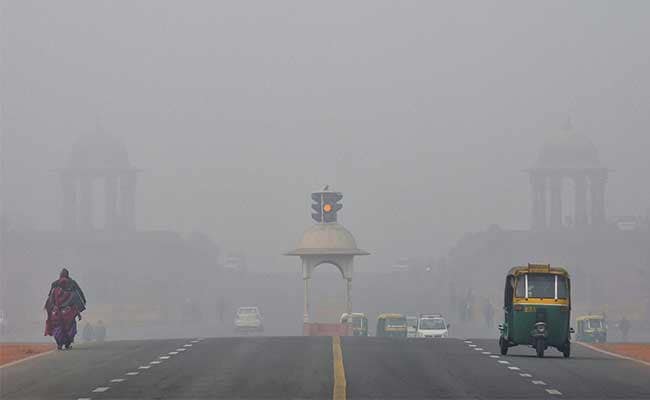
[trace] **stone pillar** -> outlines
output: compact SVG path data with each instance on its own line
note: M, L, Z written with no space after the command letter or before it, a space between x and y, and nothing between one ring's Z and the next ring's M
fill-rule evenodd
M87 232L93 230L93 181L91 176L87 175L83 175L79 178L80 184L79 209L79 230Z
M303 278L304 282L304 309L303 322L308 324L309 320L310 298L310 278Z
M129 230L135 230L135 204L136 176L136 170L131 170L120 175L120 206L123 225L124 229Z
M108 231L115 231L118 225L119 225L117 211L118 178L116 175L109 175L105 177L105 229Z
M605 208L605 189L607 178L607 171L601 171L603 172L596 173L590 176L590 185L591 207L591 222L593 226L598 227L604 226L606 221Z
M547 225L546 222L546 186L545 177L536 171L530 173L532 205L532 226L533 230L545 230Z
M575 222L575 226L578 228L584 227L588 224L587 205L587 180L585 174L577 174L573 177L575 186L575 204L574 208L575 216L574 215Z
M64 170L60 175L62 191L62 213L61 222L63 231L69 232L77 230L77 216L78 212L77 207L77 182L74 176Z
M562 190L562 176L558 174L555 174L550 177L550 228L556 230L561 228L563 223Z
M346 278L346 311L348 314L353 312L352 311L351 291L352 287L352 279L350 278Z

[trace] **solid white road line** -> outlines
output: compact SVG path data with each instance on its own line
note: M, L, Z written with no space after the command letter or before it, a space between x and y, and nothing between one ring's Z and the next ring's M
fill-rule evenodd
M548 394L557 395L562 395L562 394L559 390L553 389L546 389L546 392L550 393Z
M534 380L531 382L535 385L544 385L545 387L546 383L540 380Z
M127 372L126 375L130 376L134 376L139 374L139 372Z
M110 380L111 383L119 383L125 381L125 379L121 378L118 378Z
M111 388L107 387L96 387L92 392L96 393L100 393L108 391Z

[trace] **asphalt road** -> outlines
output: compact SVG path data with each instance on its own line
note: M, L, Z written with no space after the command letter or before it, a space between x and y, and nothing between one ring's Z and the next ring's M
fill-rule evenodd
M222 338L108 342L103 344L81 345L68 352L56 352L0 370L0 399L173 399L210 398L287 399L294 398L333 399L334 387L344 390L337 392L351 399L428 399L506 398L515 399L540 398L574 399L623 398L650 399L650 367L629 361L612 358L579 346L574 347L574 357L564 360L559 352L550 349L544 359L536 358L532 349L514 348L508 356L499 356L495 340L419 339L400 340L379 338L342 337L340 346L343 362L337 361L337 342L325 337L251 337L247 338Z

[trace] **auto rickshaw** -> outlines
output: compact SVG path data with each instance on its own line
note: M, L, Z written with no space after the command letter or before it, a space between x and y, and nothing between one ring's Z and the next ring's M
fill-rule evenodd
M546 349L552 346L562 352L565 358L571 357L570 334L574 332L570 325L570 317L571 303L569 274L564 268L551 266L547 264L528 264L528 266L514 267L507 273L504 296L504 310L505 318L504 323L499 325L500 334L499 343L501 354L506 355L509 347L520 345L529 345L535 348L538 357L543 357Z
M343 313L340 319L340 323L344 324L346 323L351 325L353 334L355 336L368 336L368 320L365 314L361 313Z
M407 325L405 315L394 313L385 313L380 315L377 320L377 324L376 337L407 337Z
M602 315L589 314L591 315L586 315L576 318L576 340L584 342L588 342L603 343L607 341L607 326L605 317Z

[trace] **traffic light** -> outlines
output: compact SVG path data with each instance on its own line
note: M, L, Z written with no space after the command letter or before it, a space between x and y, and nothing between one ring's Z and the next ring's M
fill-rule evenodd
M320 192L315 192L317 193L312 193L311 197L314 202L314 204L312 204L312 209L316 212L311 214L313 219L317 222L322 222L323 220L323 200L322 193Z
M342 208L342 204L339 204L343 197L341 193L335 192L323 192L323 204L322 208L323 212L323 222L326 223L337 222L337 212Z
M337 212L342 208L342 204L339 204L343 196L338 192L323 192L316 192L311 195L313 202L312 209L316 212L312 213L312 217L316 222L327 223L337 222Z

